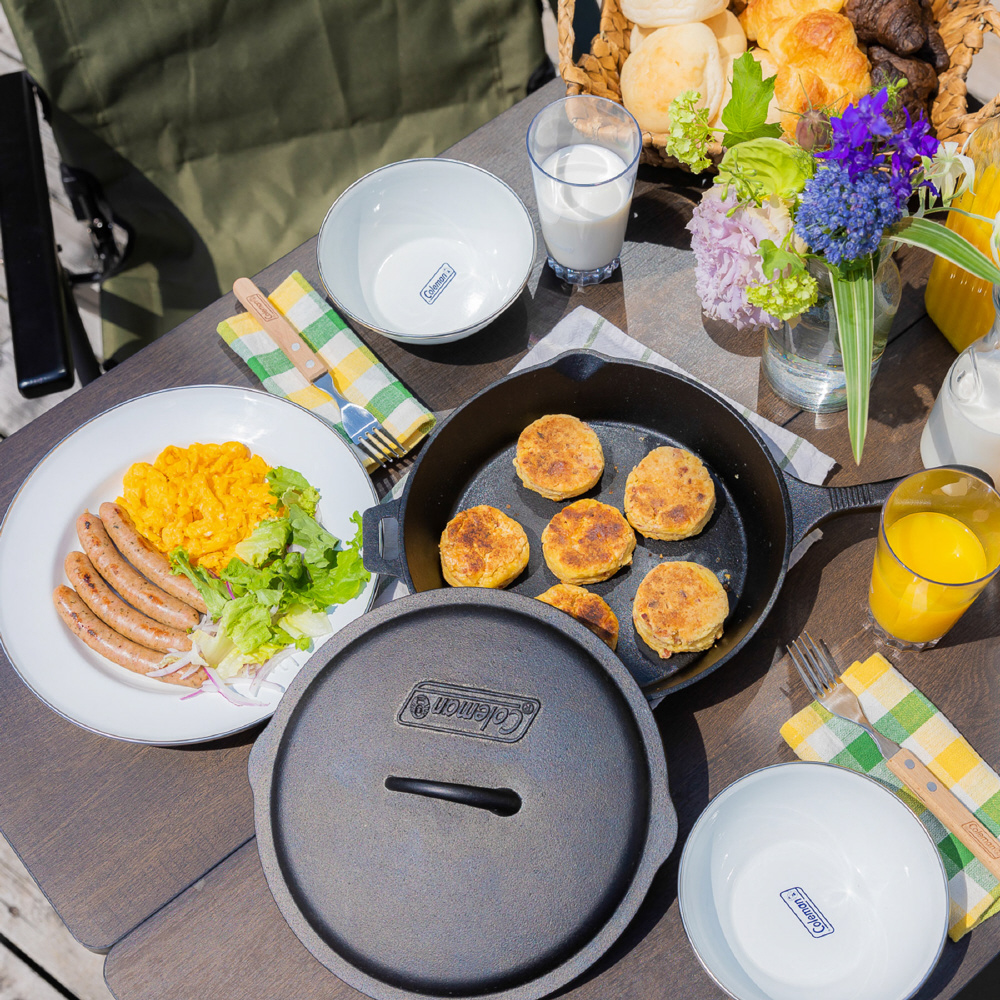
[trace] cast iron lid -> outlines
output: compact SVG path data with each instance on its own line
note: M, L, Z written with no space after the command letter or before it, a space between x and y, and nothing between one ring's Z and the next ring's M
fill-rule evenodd
M567 615L536 600L499 591L463 588L415 594L376 610L348 625L300 671L253 749L249 763L259 850L271 892L288 924L313 955L344 981L378 1000L418 996L534 998L548 994L583 971L611 945L634 914L676 839L676 816L669 797L663 748L649 706L623 664L601 641Z

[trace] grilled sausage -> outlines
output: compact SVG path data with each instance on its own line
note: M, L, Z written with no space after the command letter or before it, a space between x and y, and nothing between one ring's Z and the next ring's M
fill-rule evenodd
M64 585L59 585L53 593L53 601L61 618L82 641L96 652L114 663L141 674L145 674L162 666L163 654L138 644L120 635L94 615L74 590ZM167 674L155 679L191 687L199 687L208 677L202 667L185 679L173 674Z
M186 651L191 648L191 639L186 633L162 624L148 617L130 606L120 599L97 572L88 557L83 552L70 552L65 561L65 569L68 579L77 593L94 614L122 636L149 648L166 652L172 650Z
M164 591L204 613L207 608L196 587L187 577L173 573L166 555L154 548L136 529L127 512L117 503L105 502L100 505L100 517L110 537L118 549L133 566Z
M135 570L117 550L98 516L85 512L77 520L77 533L85 553L99 573L125 600L148 616L164 624L183 630L193 628L200 623L200 615L197 610L160 589Z

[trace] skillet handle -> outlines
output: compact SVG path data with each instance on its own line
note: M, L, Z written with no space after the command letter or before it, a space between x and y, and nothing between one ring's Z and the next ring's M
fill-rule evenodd
M365 568L371 572L406 579L405 552L398 543L400 539L400 528L399 515L401 507L401 498L395 498L365 510L362 516L362 557Z
M803 539L811 530L831 516L845 511L879 509L904 476L872 483L841 487L824 487L807 483L783 471L792 510L792 542L793 546Z
M793 546L803 539L812 529L829 517L844 511L880 508L896 486L909 476L846 487L823 487L806 483L782 470L792 509L792 542ZM968 465L950 464L933 468L944 468L981 478L993 487L991 476L979 469Z

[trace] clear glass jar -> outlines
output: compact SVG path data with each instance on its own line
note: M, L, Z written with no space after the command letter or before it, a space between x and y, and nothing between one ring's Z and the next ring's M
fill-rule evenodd
M925 305L930 317L957 351L961 351L988 332L993 322L994 314L990 283L973 275L941 257L935 257L925 291ZM974 191L967 191L953 204L957 208L993 219L1000 208L1000 116L988 120L969 137L964 152L972 158L976 167ZM963 236L988 256L991 225L953 212L948 213L947 224L950 229Z
M828 269L820 263L810 261L809 268L819 284L819 295L815 305L796 319L784 322L778 330L767 330L762 357L762 366L766 379L776 394L787 402L812 412L833 412L847 408L846 381ZM884 256L875 275L874 316L875 321L872 363L872 380L876 374L900 300L902 287L898 268L890 256Z
M955 463L974 467L987 473L996 484L1000 483L1000 286L994 286L990 302L994 319L990 332L962 351L949 370L922 433L920 451L925 468Z

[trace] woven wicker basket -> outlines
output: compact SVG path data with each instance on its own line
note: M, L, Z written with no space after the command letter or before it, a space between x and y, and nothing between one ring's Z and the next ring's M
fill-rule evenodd
M939 77L939 91L932 108L931 122L940 140L962 139L988 118L1000 113L1000 95L974 113L968 113L966 79L973 57L982 48L984 31L992 31L1000 36L1000 13L989 0L933 0L933 8L941 36L949 53L951 62L949 69ZM559 72L566 84L568 96L587 92L622 103L619 76L621 68L629 53L632 24L622 13L618 0L603 0L599 34L594 37L590 52L582 55L577 63L573 62L575 0L558 0L558 19ZM680 164L664 152L666 136L661 133L644 132L641 162L672 167ZM708 154L717 161L722 154L722 146L713 143ZM741 10L744 3L737 0L730 5Z

